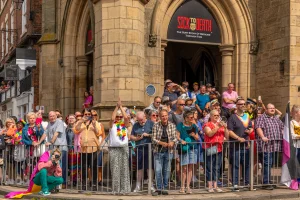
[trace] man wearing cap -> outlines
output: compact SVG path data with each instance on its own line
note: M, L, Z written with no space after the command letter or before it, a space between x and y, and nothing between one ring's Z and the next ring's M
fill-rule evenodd
M224 114L228 119L230 116L230 112L229 110L234 106L236 101L238 97L238 95L236 91L234 91L234 85L233 83L229 83L228 85L228 89L227 90L223 92L222 97L222 109Z
M193 99L194 103L196 101L196 97L199 93L200 95L199 86L197 82L194 82L193 85L193 91L191 93L191 99Z
M183 96L184 94L185 98L183 99L189 99L187 98L191 99L192 98L191 93L188 88L189 88L189 83L187 81L183 81L185 82L182 82L182 86L185 91L186 92L181 93L181 96Z
M217 110L219 112L220 116L219 120L218 121L219 123L222 119L221 114L221 110L219 101L216 99L215 99L211 101L210 104L210 110ZM203 122L206 123L207 123L210 117L210 113L209 112L205 118L204 118Z
M162 96L168 96L170 101L172 102L172 107L171 107L174 112L176 109L176 104L177 100L180 95L181 91L183 93L185 92L184 88L183 88L179 85L172 82L168 82L170 83L167 83L167 87Z
M202 110L204 110L206 105L210 100L209 95L206 94L206 86L204 85L203 84L200 88L200 95L199 93L196 97L196 103L195 101L196 108L199 114L203 113L202 112Z

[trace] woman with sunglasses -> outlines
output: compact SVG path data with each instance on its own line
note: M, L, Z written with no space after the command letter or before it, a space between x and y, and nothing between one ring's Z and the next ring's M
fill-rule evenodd
M103 178L102 171L103 162L102 160L104 152L103 153L103 148L100 148L100 151L98 155L97 166L98 164L98 185L101 186L106 186L106 185L103 181L102 183ZM106 138L104 127L99 121L99 117L97 111L95 110L91 110L92 118L98 123L101 128L102 133L103 133L99 138L99 144L102 146L103 143L105 143L105 136Z
M155 123L159 121L159 118L158 111L154 110L150 110L149 113L149 117L151 121Z
M199 139L198 130L197 126L193 123L194 119L194 113L190 111L187 111L183 113L184 122L179 123L177 126L177 137L181 144L179 151L181 153L180 158L181 165L182 169L181 180L181 186L180 193L184 193L191 194L192 192L190 186L191 181L193 172L193 167L197 162L197 157L198 147L197 142ZM186 183L186 191L185 188L185 181Z
M229 133L227 129L227 125L223 121L219 122L220 115L218 111L213 109L210 113L210 121L203 125L204 135L205 133L203 148L205 149L206 159L205 158L206 164L206 179L208 182L208 192L212 193L216 191L217 192L224 192L219 188L217 186L217 180L218 180L221 168L222 160L222 153L224 138L225 136L228 140L229 134Z
M129 159L128 136L128 131L127 127L130 126L128 117L123 107L120 98L112 114L110 122L110 127L109 138L110 144L109 153L110 163L112 178L112 190L114 194L118 193L125 194L129 193L131 189L130 183L129 170Z
M84 117L76 123L74 132L75 134L79 134L80 138L81 154L82 166L82 190L86 190L87 181L88 175L88 170L89 166L92 174L92 177L89 181L93 181L89 184L92 185L92 190L97 190L96 181L97 183L97 152L100 144L99 143L99 137L104 135L104 131L103 133L102 129L97 121L92 118L92 114L90 109L84 109L82 113Z

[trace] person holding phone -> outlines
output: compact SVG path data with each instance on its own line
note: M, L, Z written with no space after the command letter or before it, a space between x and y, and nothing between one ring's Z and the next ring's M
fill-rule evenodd
M181 185L180 193L184 193L191 194L192 190L190 189L190 185L192 177L193 171L193 165L197 164L197 160L198 148L197 142L199 139L198 129L196 125L193 123L194 119L194 113L190 111L187 111L183 113L184 122L179 123L176 128L177 130L177 138L182 145L179 151L181 151L180 160L182 168ZM185 182L186 184L186 191L185 188Z
M38 172L35 176L33 180L33 181L36 185L41 186L41 191L38 193L43 196L47 196L51 194L50 191L51 191L57 187L55 186L57 186L63 183L62 172L62 170L60 166L60 162L62 153L59 149L54 149L48 161L44 162L39 162L38 165Z
M91 170L92 177L90 181L90 185L92 185L92 190L97 190L97 170L98 172L97 165L97 152L100 144L99 141L99 136L104 137L104 133L102 128L101 128L99 123L94 119L92 118L92 114L90 109L83 109L82 113L84 117L76 123L74 130L74 134L79 134L80 140L81 151L82 171L82 190L86 190L87 184L88 172L88 168L92 169Z

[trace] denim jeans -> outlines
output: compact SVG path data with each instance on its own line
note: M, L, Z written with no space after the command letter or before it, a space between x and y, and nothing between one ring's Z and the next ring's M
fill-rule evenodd
M170 175L171 169L171 163L173 156L174 155L168 152L164 152L162 153L155 153L154 156L155 172L156 180L157 190L167 189L168 187L168 183Z
M67 159L68 159L67 155L68 155L67 151L61 151L62 153L62 163L61 161L62 172L63 184L66 184L67 166Z
M235 150L231 149L231 154L232 172L233 185L239 185L240 176L239 175L240 170L240 166L241 164L243 168L242 172L242 175L245 181L245 185L249 184L250 169L250 165L249 150L247 149Z
M222 158L222 152L220 152L218 153L210 156L206 156L206 180L209 181L217 181L219 177L219 172L221 168Z
M271 182L271 170L273 163L273 154L274 156L273 152L267 153L269 152L264 152L263 155L263 184L270 184Z

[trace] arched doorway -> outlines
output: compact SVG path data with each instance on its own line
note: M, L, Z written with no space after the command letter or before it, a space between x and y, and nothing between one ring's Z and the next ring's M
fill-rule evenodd
M220 45L221 41L220 31L216 21L213 16L205 6L199 0L187 0L174 12L169 24L167 37L168 43L165 53L165 79L170 79L178 83L185 81L188 81L190 86L192 86L194 82L198 82L200 85L209 83L217 87L218 87L218 79L217 75L219 70L217 65L221 63L218 45Z

